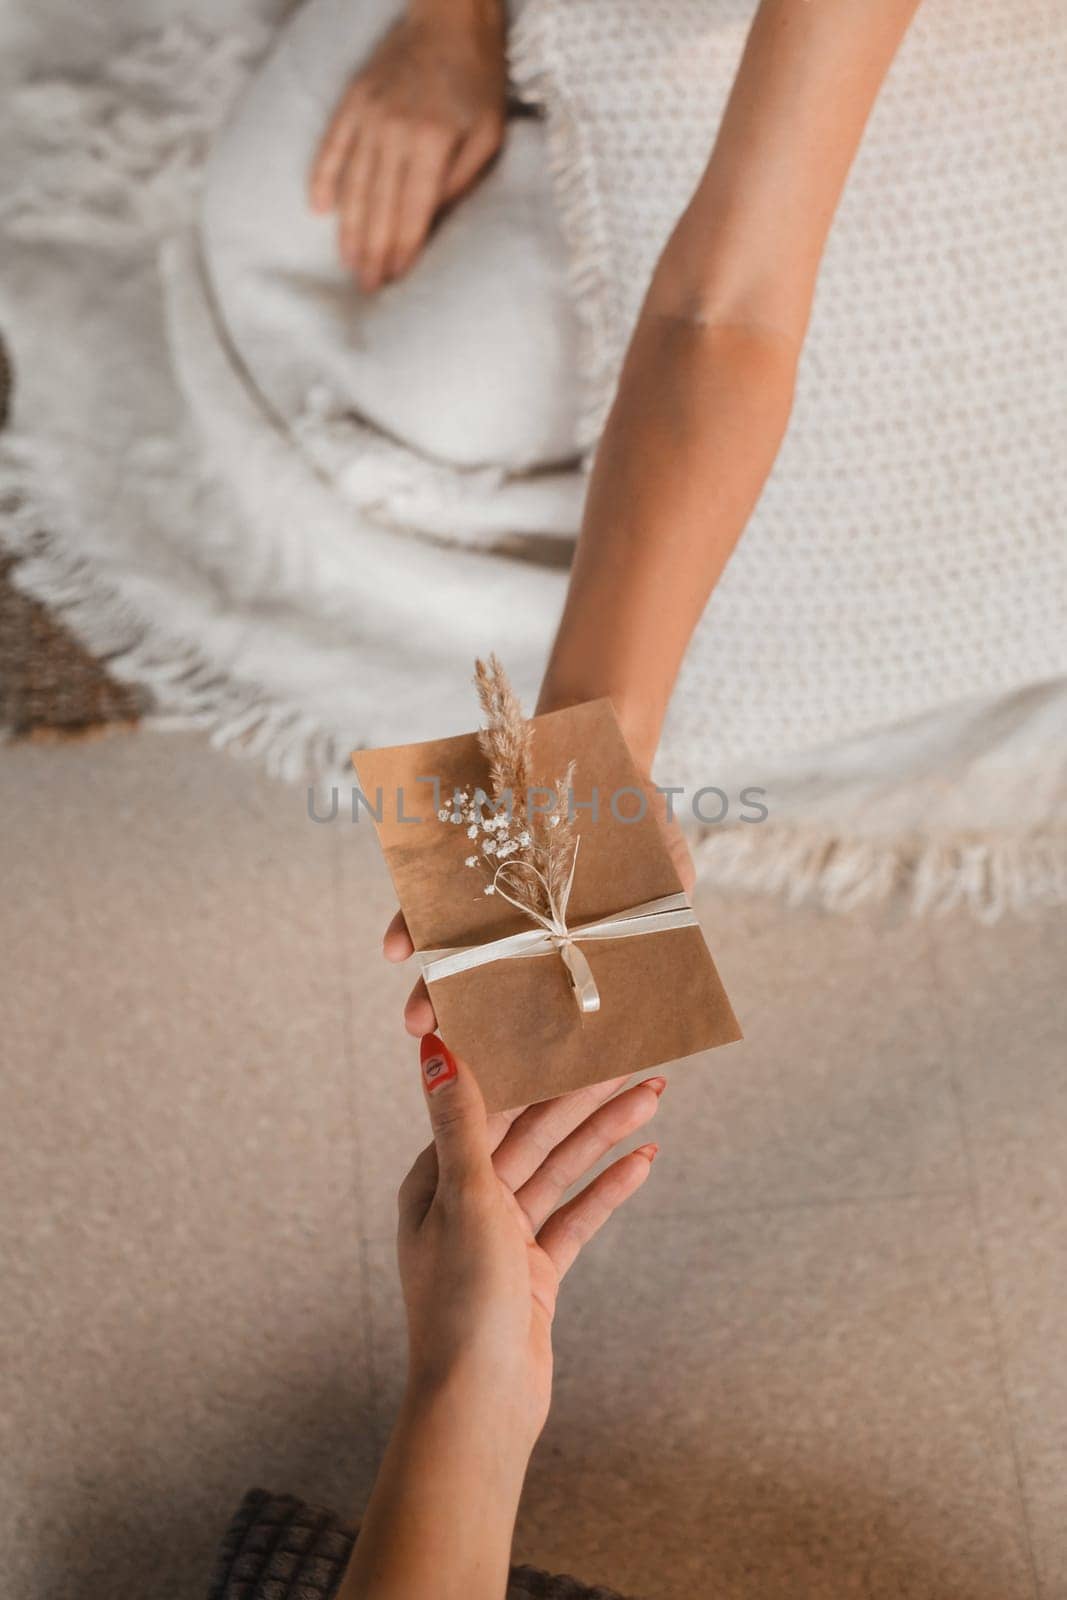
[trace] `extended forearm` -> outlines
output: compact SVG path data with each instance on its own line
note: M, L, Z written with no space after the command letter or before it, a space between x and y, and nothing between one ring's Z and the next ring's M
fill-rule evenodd
M541 710L604 694L612 696L638 759L650 766L671 691L689 638L763 487L785 430L792 396L797 350L793 341L759 328L711 323L657 307L653 290L636 329L596 459L565 609L542 689Z
M761 0L708 166L657 267L598 456L564 617L544 685L542 708L602 692L614 696L638 756L650 762L677 669L692 631L770 471L788 417L797 358L805 335L820 261L835 208L879 87L918 1Z
M526 1437L507 1423L505 1410L481 1388L448 1383L429 1394L408 1392L395 1427L337 1600L502 1600L506 1586L513 1529L530 1448Z

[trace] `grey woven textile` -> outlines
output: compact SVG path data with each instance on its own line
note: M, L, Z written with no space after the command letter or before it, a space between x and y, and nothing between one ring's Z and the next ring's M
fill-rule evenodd
M333 1600L339 1587L357 1532L329 1510L311 1506L293 1496L254 1489L247 1491L222 1540L207 1600ZM553 1575L525 1566L511 1568L506 1600L625 1600L613 1590L585 1585L568 1576Z

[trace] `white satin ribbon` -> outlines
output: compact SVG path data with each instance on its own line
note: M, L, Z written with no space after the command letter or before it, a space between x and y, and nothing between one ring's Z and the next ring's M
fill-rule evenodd
M632 908L569 929L561 918L557 923L544 918L542 925L477 946L444 948L417 952L423 977L428 984L499 960L559 954L565 963L581 1014L598 1012L601 1001L593 975L583 952L577 948L579 942L644 935L697 925L697 920L684 893L679 892L648 901Z

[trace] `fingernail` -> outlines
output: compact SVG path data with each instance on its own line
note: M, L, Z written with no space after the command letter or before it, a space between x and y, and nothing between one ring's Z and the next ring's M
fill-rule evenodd
M660 1097L663 1093L667 1085L667 1081L665 1077L657 1075L644 1080L645 1085L652 1089L656 1096Z
M655 1159L660 1147L655 1143L648 1143L637 1147L634 1153L642 1155L651 1165Z
M441 1086L457 1077L457 1068L455 1060L439 1037L434 1034L428 1034L423 1037L420 1043L420 1063L425 1086L428 1092L433 1092Z

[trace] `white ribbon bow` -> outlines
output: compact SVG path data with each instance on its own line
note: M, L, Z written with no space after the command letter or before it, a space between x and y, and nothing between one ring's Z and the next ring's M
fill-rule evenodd
M543 874L529 862L503 863L494 875L493 890L540 926L475 946L442 948L417 952L423 978L429 983L499 960L542 956L558 953L564 962L580 1013L585 1016L600 1010L600 995L591 968L578 943L593 940L637 936L698 924L684 892L670 894L570 929L566 917L580 839L576 841L568 879L557 903ZM541 881L550 908L547 915L519 901L499 886L499 874L508 868L525 867Z

